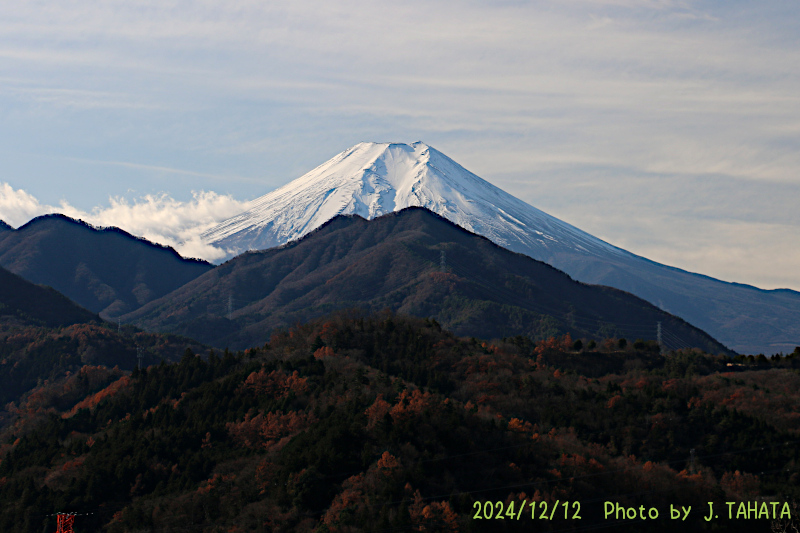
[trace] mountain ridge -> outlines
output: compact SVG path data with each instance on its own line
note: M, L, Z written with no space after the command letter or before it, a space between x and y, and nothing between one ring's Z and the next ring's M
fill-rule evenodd
M212 265L207 261L200 258L194 258L181 256L173 247L148 240L149 239L132 234L121 228L116 226L98 226L85 221L81 219L77 219L60 213L50 213L35 217L30 220L15 230L14 228L0 220L0 228L4 223L7 228L13 231L17 231L29 229L49 220L57 219L71 224L75 224L95 231L99 233L115 233L153 248L167 251L183 261L205 265Z
M207 262L195 259L184 259L173 249L130 234L118 228L98 228L88 223L59 214L39 216L15 230L0 232L0 265L34 283L51 286L82 306L107 318L115 318L173 290L213 267Z
M78 323L83 323L100 320L99 316L69 300L66 296L49 287L36 285L15 274L4 268L0 267L0 323L0 327L11 325L43 325L49 327L62 327Z
M684 342L715 352L732 353L704 332L634 296L616 289L577 282L556 268L500 246L486 238L473 233L424 208L412 207L367 221L358 215L338 215L299 240L266 250L245 253L204 274L183 287L121 318L142 328L182 334L219 347L243 348L267 342L271 331L338 309L356 307L374 311L387 308L395 312L433 318L460 335L493 338L521 335L543 338L567 331L578 337L602 338L615 336L654 339L658 320ZM441 253L445 251L445 271L441 271Z
M653 261L603 241L516 198L470 172L445 155L421 142L408 145L397 143L361 143L344 151L297 179L253 201L248 209L202 234L205 242L226 249L230 255L250 249L270 248L300 237L337 214L358 214L368 219L400 208L420 205L511 250L548 263L585 283L607 285L633 293L709 332L723 343L742 353L766 353L789 352L800 343L800 292L784 289L770 290L722 280Z

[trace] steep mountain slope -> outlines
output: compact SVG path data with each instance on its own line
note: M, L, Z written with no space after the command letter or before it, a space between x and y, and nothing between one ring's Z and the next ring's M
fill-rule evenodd
M385 308L419 316L432 317L457 333L492 338L524 334L538 339L565 332L581 337L655 338L659 320L670 334L684 343L718 353L727 350L703 332L632 295L607 287L586 285L545 264L500 247L423 208L410 208L368 221L358 216L336 217L311 234L284 247L240 255L162 298L122 318L144 328L179 333L221 347L245 348L266 342L274 328L294 324L336 309L355 307L377 310ZM441 272L442 251L445 255L445 271Z
M211 269L211 265L202 261L184 259L173 250L135 237L117 228L99 229L61 215L48 215L34 219L15 231L0 232L0 265L32 282L51 286L81 305L108 318L115 318L169 292Z
M750 286L725 282L656 263L613 246L535 208L483 180L433 148L420 142L412 144L361 143L345 151L296 180L254 201L249 210L221 223L204 234L206 241L229 251L229 257L247 250L265 249L300 238L338 214L356 214L368 219L411 206L423 206L457 224L509 249L549 263L581 281L608 285L631 292L707 331L734 350L748 353L790 351L800 343L800 293L789 290L763 290Z
M2 233L8 231L13 231L13 229L10 225L5 222L1 220L0 221L0 233Z
M77 305L52 288L38 286L0 267L0 329L9 325L26 326L31 325L53 327L61 327L79 323L84 323L100 319L97 315Z

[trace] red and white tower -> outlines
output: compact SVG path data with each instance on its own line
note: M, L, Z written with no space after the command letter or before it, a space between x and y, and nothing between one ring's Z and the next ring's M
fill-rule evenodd
M57 529L56 533L73 533L73 526L75 518L75 514L72 513L68 514L59 513L61 514L57 514Z

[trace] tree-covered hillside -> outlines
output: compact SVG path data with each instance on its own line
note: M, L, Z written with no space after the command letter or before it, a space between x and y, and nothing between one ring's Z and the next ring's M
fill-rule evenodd
M97 365L131 370L138 365L140 354L144 365L164 360L177 362L188 345L198 351L203 351L203 345L191 340L173 335L147 333L128 326L118 331L116 326L98 320L97 322L74 324L65 327L53 328L29 326L23 327L0 322L0 406L17 399L38 385L63 378L78 371L86 365ZM0 428L3 424L3 414L0 410Z
M58 214L37 217L16 230L0 228L0 265L32 282L52 287L86 308L105 317L116 318L168 293L211 269L212 265L204 261L183 258L171 248L156 244L130 234L118 228L97 228L87 223Z
M611 288L580 283L548 265L499 246L423 208L409 208L368 221L356 216L336 217L302 239L278 248L243 254L206 273L160 299L153 301L121 319L151 331L177 333L220 348L244 349L265 343L274 329L313 319L341 309L355 307L373 312L388 308L397 313L433 318L458 335L488 338L519 335L540 339L564 333L601 339L610 336L656 339L658 322L662 324L665 340L675 347L696 346L712 353L736 355L700 329L631 294Z
M0 327L12 325L17 326L36 326L55 327L100 320L97 315L79 306L52 288L36 285L0 267Z
M76 518L75 531L315 531L319 532L480 531L676 531L769 531L798 497L800 377L796 358L734 360L693 351L660 355L654 343L609 339L597 346L568 336L536 342L522 336L491 342L453 336L434 321L382 313L367 316L345 312L275 333L265 347L198 358L188 349L179 363L154 365L131 373L88 367L62 380L39 387L14 406L16 419L0 436L0 531L37 532L54 527L54 512L92 513ZM606 500L628 508L657 509L659 519L603 517ZM735 516L739 502L777 502L777 518ZM670 505L694 507L685 522L670 521ZM714 502L721 518L705 522L709 502ZM727 518L728 501L737 502L732 521Z

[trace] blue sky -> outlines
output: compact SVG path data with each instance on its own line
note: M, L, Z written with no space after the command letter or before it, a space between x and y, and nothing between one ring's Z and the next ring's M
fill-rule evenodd
M261 1L107 1L9 2L0 18L0 218L16 226L39 214L58 210L174 245L238 210L248 201L294 179L359 141L425 141L475 173L533 205L614 244L654 260L731 281L800 289L800 58L800 6L795 2L600 0L518 1L294 2L284 7Z

